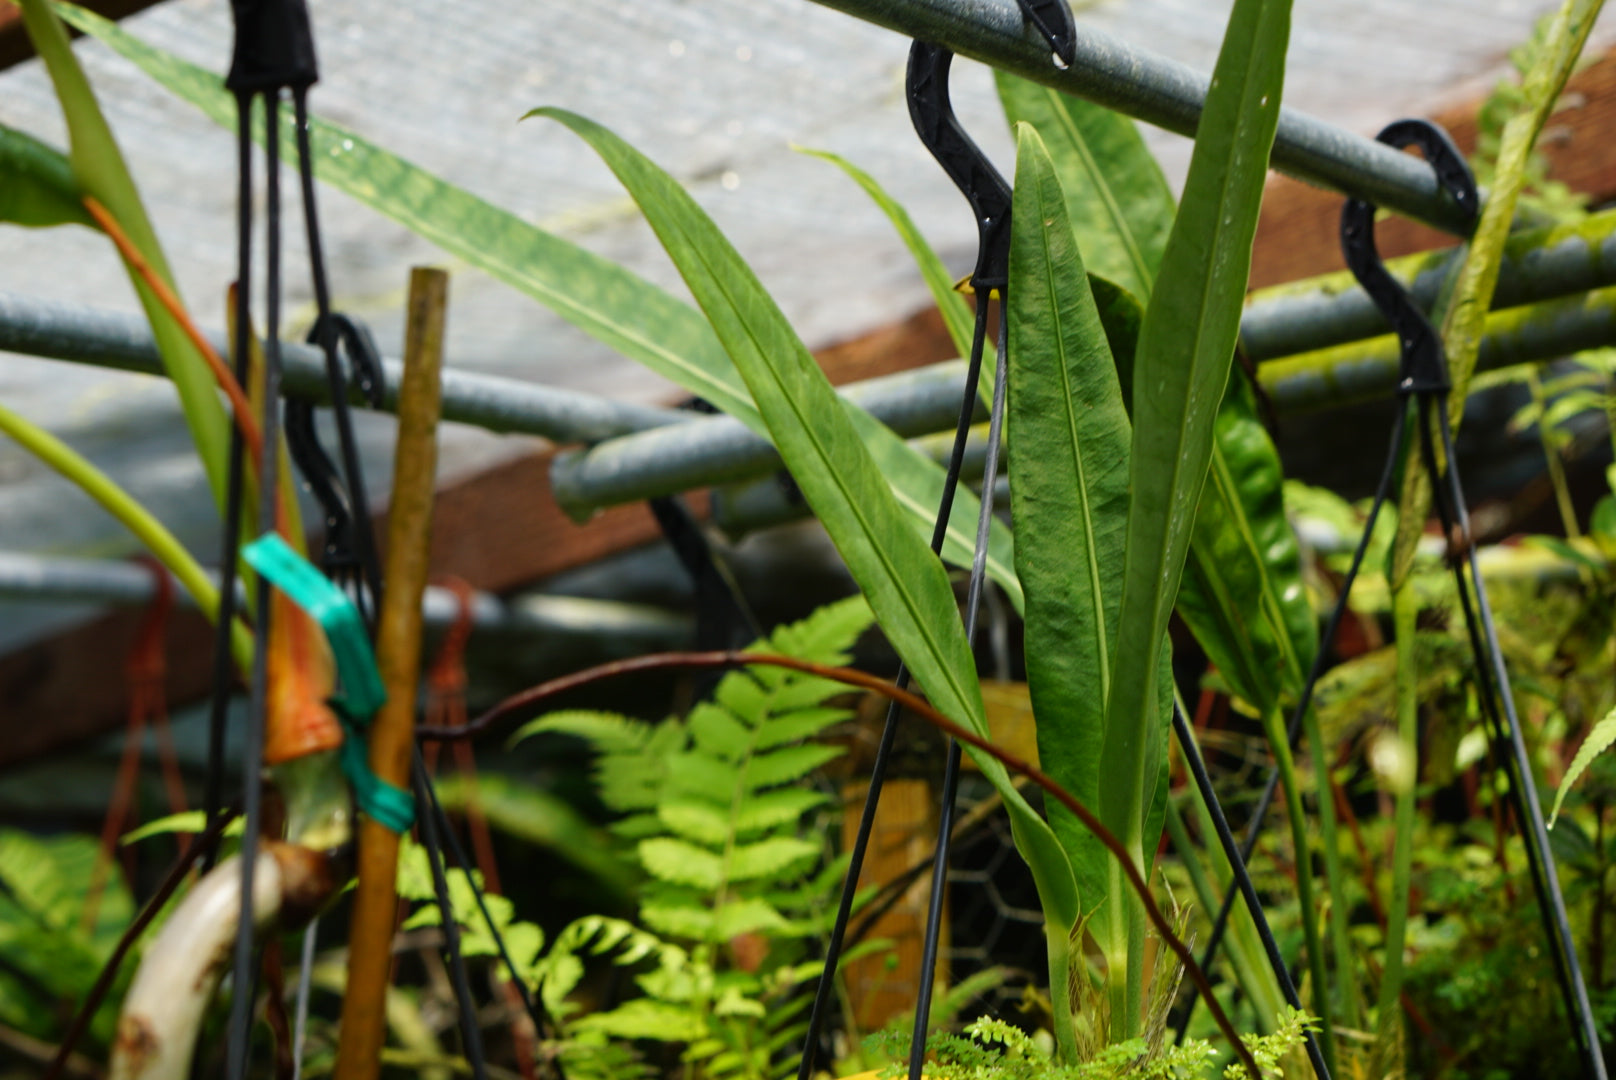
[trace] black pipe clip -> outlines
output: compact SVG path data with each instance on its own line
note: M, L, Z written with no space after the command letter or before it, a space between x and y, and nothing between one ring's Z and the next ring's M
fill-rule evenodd
M1376 247L1374 232L1375 207L1363 199L1351 198L1343 206L1340 229L1342 248L1348 267L1398 335L1401 357L1397 393L1404 395L1447 392L1451 385L1440 338L1425 314L1399 282L1386 269ZM1474 220L1479 210L1479 197L1474 178L1466 162L1446 132L1424 119L1405 119L1391 123L1376 136L1379 141L1398 148L1417 147L1432 168L1441 187Z

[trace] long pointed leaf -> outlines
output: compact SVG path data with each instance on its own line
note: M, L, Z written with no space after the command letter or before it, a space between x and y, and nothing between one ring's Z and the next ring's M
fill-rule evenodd
M986 720L973 659L945 571L907 521L821 371L753 273L691 197L672 178L608 130L563 109L537 110L567 126L594 147L636 200L742 374L792 474L862 588L890 641L938 708L976 731L986 732ZM997 761L982 754L977 764L1005 798L1019 850L1031 868L1048 918L1057 926L1074 926L1077 907L1070 867L1049 826L1026 802Z
M1138 718L1156 715L1156 670L1210 456L1216 411L1228 378L1251 258L1251 246L1278 112L1289 23L1289 0L1237 0L1208 95L1181 207L1143 323L1135 370L1131 486L1121 624L1114 660L1105 757L1117 767L1114 797L1131 805L1132 827L1127 838L1135 856L1143 862L1142 810L1134 795L1143 789L1159 749ZM1132 791L1120 778L1133 777Z
M1159 673L1166 628L1176 597L1212 446L1215 415L1228 378L1250 264L1252 240L1278 114L1289 25L1289 0L1236 0L1202 115L1184 194L1142 326L1134 379L1131 487L1122 606L1102 760L1108 782L1101 790L1101 816L1125 824L1123 839L1136 863L1146 867L1145 819L1165 756L1166 730L1160 726ZM1138 1029L1137 980L1118 984L1113 973L1113 1036L1126 1037ZM1136 916L1127 942L1131 968L1142 951L1142 924ZM1115 869L1108 892L1115 908L1133 907Z
M1098 761L1103 741L1113 642L1116 638L1128 496L1130 429L1112 356L1072 230L1061 185L1046 146L1033 127L1020 123L1012 230L1009 314L1009 454L1013 519L1017 534L1017 571L1028 591L1025 652L1041 767L1087 805L1098 805ZM1109 853L1068 813L1058 806L1050 809L1051 824L1070 855L1088 914L1104 894Z
M1174 216L1173 197L1159 166L1146 147L1133 120L1119 113L1004 72L995 72L1000 99L1011 126L1026 121L1039 130L1061 183L1073 228L1089 269L1142 298L1150 297Z

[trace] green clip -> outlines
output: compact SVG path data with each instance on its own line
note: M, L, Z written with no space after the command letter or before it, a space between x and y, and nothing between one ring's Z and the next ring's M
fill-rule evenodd
M242 549L247 562L322 626L333 650L341 691L333 703L354 722L367 723L387 698L361 615L348 595L289 547L278 534L267 533Z
M413 826L415 815L415 801L412 793L381 779L370 769L365 743L350 728L341 749L341 766L354 792L355 802L364 813L393 832L403 834Z
M366 746L359 733L387 698L362 618L351 599L275 534L269 532L243 549L243 558L266 579L318 622L331 644L342 692L329 702L342 721L345 735L339 759L360 810L396 834L406 832L414 822L415 808L413 794L378 777L369 766Z

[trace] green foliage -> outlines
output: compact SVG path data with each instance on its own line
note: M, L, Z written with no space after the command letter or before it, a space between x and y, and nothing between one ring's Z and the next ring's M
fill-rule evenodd
M1169 1039L1136 1037L1112 1043L1081 1064L1056 1063L1046 1046L1020 1029L1000 1019L984 1018L967 1025L962 1035L936 1031L928 1038L926 1076L932 1080L1181 1080L1214 1075L1215 1050L1206 1041L1192 1038L1175 1047ZM1281 1061L1302 1044L1312 1020L1307 1014L1287 1007L1275 1032L1243 1038L1266 1077L1284 1078ZM901 1061L907 1058L908 1038L904 1031L889 1029L868 1039L872 1053ZM1245 1080L1244 1068L1235 1062L1221 1071L1225 1080ZM883 1077L907 1076L906 1067L894 1064L879 1073Z
M0 221L36 228L72 223L94 228L94 222L82 204L71 164L61 152L24 133L0 123L0 176L6 180L0 184Z
M979 734L988 734L975 666L945 570L892 496L849 413L842 408L826 378L749 268L691 197L673 179L610 132L573 113L542 109L591 143L636 200L742 374L786 464L868 599L890 642L938 709ZM1032 871L1051 930L1050 941L1062 940L1077 918L1077 898L1067 857L1044 819L1034 810L997 760L973 749L971 757L1006 802L1017 847Z
M808 959L808 943L824 932L845 862L825 863L825 852L808 825L830 801L808 784L812 773L841 753L817 738L852 714L830 702L846 691L842 684L785 669L762 667L731 672L686 716L652 724L602 712L554 712L523 726L512 741L540 734L567 734L587 740L599 753L592 771L601 800L619 816L612 826L645 876L639 891L639 923L593 916L569 925L542 956L534 939L522 976L539 987L547 1006L564 1021L572 1062L587 1074L614 1044L651 1040L684 1045L681 1059L706 1077L772 1077L789 1069L806 1001L798 991L820 968ZM758 649L829 665L846 664L852 646L874 621L867 602L857 597L826 606L799 623L779 628ZM580 1015L568 998L579 985L591 956L632 971L641 996ZM431 924L436 915L424 908L412 919Z
M92 836L68 835L42 839L17 830L0 829L0 1023L39 1039L54 1040L65 1022L58 1003L82 1000L134 913L133 901L116 867L107 867L92 926L84 923L99 845ZM91 1033L98 1042L111 1041L119 996L114 993L95 1019Z
M1477 113L1477 146L1470 159L1477 183L1483 189L1491 188L1496 181L1496 165L1502 150L1504 130L1509 119L1528 105L1523 80L1545 53L1554 17L1552 13L1539 17L1529 37L1508 52L1513 75L1499 80ZM1534 145L1525 160L1518 206L1525 215L1556 221L1573 220L1586 215L1587 195L1574 191L1563 182L1549 177L1547 157Z

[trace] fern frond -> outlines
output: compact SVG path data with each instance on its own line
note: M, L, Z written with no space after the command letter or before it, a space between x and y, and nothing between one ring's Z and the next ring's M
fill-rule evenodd
M637 849L638 855L647 872L658 880L678 885L687 885L710 891L717 890L724 882L724 865L721 856L683 840L665 836L659 836L640 841Z
M782 745L817 736L826 729L853 717L853 711L848 709L823 707L802 707L773 718L759 729L753 740L754 751L766 751ZM771 704L778 709L780 694Z
M820 853L820 847L817 843L790 836L773 836L757 842L736 845L732 848L729 860L729 882L747 882L765 879L777 879L794 871L806 868Z
M615 713L590 710L564 710L546 714L519 727L507 740L508 748L536 734L547 733L567 734L583 739L603 753L628 754L642 750L653 734L653 725Z
M806 814L830 802L829 796L806 787L783 787L753 794L743 801L734 814L731 823L737 839L749 838L764 831L795 825Z
M690 796L680 796L668 799L657 807L657 821L676 837L711 848L722 850L732 833L727 804L721 807L717 804Z
M696 1009L647 998L635 998L612 1010L591 1013L573 1022L573 1029L580 1032L595 1033L622 1039L645 1039L666 1042L688 1042L702 1037L706 1032L706 1026Z
M666 792L674 794L726 800L732 795L739 780L740 770L736 766L695 751L686 751L671 756L667 763Z
M694 707L687 719L687 726L697 751L731 763L744 755L753 735L748 725L727 708L710 701Z
M782 748L753 756L743 768L745 789L748 793L789 783L805 780L812 772L845 753L842 748L810 743Z

